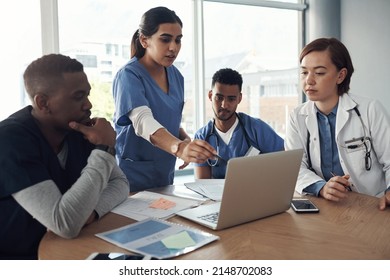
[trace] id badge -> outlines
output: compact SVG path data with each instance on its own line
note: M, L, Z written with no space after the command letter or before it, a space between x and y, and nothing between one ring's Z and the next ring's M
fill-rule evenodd
M248 149L248 150L246 154L245 153L245 157L251 156L255 156L260 154L262 152L256 148L252 146Z

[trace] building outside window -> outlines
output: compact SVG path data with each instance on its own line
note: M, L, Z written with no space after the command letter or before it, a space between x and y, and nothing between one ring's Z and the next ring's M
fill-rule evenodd
M212 74L220 68L229 67L241 73L243 77L243 100L239 106L238 110L262 119L272 126L280 136L284 137L287 114L299 103L298 92L298 52L300 46L298 32L299 11L243 5L209 2L204 2L204 29L206 92L210 89ZM206 120L212 118L213 114L210 101L206 99Z

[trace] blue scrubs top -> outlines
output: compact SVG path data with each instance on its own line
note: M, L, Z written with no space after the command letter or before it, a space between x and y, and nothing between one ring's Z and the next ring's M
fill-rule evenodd
M262 153L266 153L284 150L284 141L268 124L261 120L252 117L243 113L238 113L240 121L235 129L231 138L228 144L225 143L213 126L213 119L208 124L197 131L195 135L195 139L201 139L207 141L218 151L220 156L226 161L218 160L217 165L212 167L212 178L219 179L224 179L226 172L227 162L230 158L241 157L245 155L251 146L255 147L257 149ZM207 162L200 164L194 164L197 166L208 166ZM244 137L246 132L248 140Z
M135 134L133 125L128 117L129 112L135 108L142 106L147 106L151 109L154 118L174 136L179 137L179 131L184 103L184 78L176 67L172 65L166 68L169 87L169 93L163 92L156 82L152 78L144 66L134 56L125 66L119 70L114 79L113 84L113 93L115 104L114 124L117 135L117 142L116 146L118 163L120 167L126 175L130 185L130 191L140 191L146 189L165 186L173 183L174 172L176 160L174 156L154 146L149 142Z

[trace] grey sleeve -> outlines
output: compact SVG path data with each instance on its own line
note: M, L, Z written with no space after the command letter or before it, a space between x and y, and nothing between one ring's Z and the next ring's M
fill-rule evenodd
M108 182L107 186L103 191L96 206L94 210L98 213L99 217L103 216L109 212L120 203L124 201L129 195L130 190L128 181L125 175L119 167L115 164L112 170L109 182Z
M55 183L51 180L44 181L13 194L14 199L37 220L50 230L59 235L65 238L73 238L77 236L92 212L96 209L97 213L101 216L108 212L110 207L114 207L126 199L129 193L129 187L124 174L119 169L113 156L103 151L97 150L93 150L84 169L83 169L79 178L66 193L62 195Z

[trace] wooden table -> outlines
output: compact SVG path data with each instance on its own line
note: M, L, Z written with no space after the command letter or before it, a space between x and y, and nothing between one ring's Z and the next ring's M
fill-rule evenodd
M176 216L168 220L198 228L220 236L220 240L209 244L197 250L177 258L178 259L212 259L216 260L227 259L276 259L281 260L296 259L300 260L315 259L390 259L390 209L383 211L378 210L378 198L355 193L351 193L345 201L337 203L327 201L321 198L309 197L320 209L320 214L297 214L291 209L284 213L220 231L213 231L197 224ZM132 223L135 221L111 212L100 220L85 227L77 238L69 240L60 237L51 232L46 233L40 244L39 253L39 259L85 259L93 252L128 252L123 249L94 236L95 233L106 231Z

